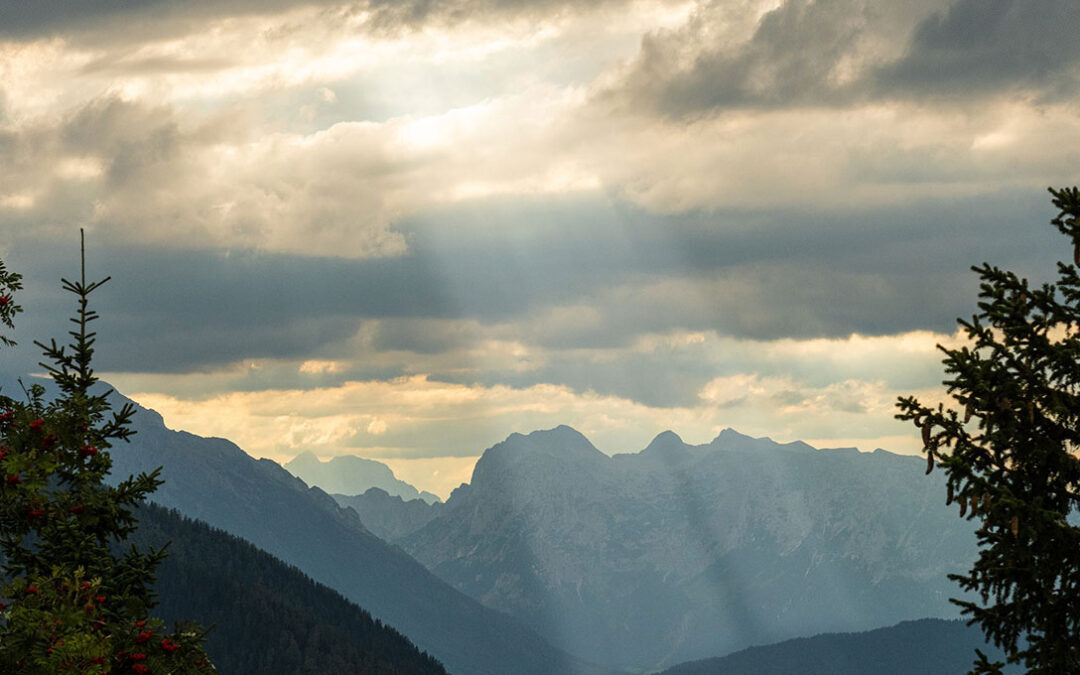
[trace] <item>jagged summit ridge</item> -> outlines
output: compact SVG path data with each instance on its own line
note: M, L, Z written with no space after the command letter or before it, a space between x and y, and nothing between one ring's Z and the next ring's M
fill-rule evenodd
M721 430L717 436L708 443L699 445L687 444L676 432L669 430L661 432L642 450L635 455L655 459L661 459L670 464L686 461L716 452L759 452L786 451L790 452L817 451L814 447L802 441L783 443L777 442L768 437L755 438L729 427Z
M729 427L724 429L707 445L711 448L729 450L757 451L778 450L801 451L816 450L813 446L798 440L786 443L780 443L768 437L755 438L739 432Z
M529 466L533 476L548 473L555 475L571 470L604 470L613 458L620 465L632 457L646 459L673 467L680 466L717 452L743 452L760 453L817 451L813 446L801 441L781 443L766 437L755 438L741 433L730 427L722 429L710 443L689 445L673 430L661 431L643 450L609 456L595 447L580 431L564 424L550 429L533 431L527 434L513 432L503 441L487 449L476 464L470 484L487 481L511 479L507 471L512 466L514 475L520 475L524 466Z

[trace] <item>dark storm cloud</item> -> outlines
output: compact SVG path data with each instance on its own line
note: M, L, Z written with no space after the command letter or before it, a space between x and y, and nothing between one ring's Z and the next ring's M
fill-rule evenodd
M473 220L478 207L401 225L412 243L411 254L391 259L347 260L205 250L165 250L91 238L91 276L110 274L115 279L98 294L97 305L103 316L99 366L105 370L177 372L214 367L244 358L349 358L345 343L368 319L385 322L366 349L437 354L457 350L489 337L553 349L604 349L629 345L639 334L705 329L746 338L841 337L854 332L875 335L918 329L952 332L955 318L974 309L975 281L967 266L987 259L1039 279L1050 273L1055 257L1068 257L1045 224L1051 214L1040 196L1002 194L966 202L928 203L831 217L806 213L723 214L658 220L649 214L584 203L490 210L488 222ZM55 292L59 276L75 274L77 250L56 253L56 244L22 240L9 250L8 266L27 274L25 335L60 335L71 303ZM635 387L641 400L678 401L686 373L632 383L599 365L593 373L578 373L581 387L603 392ZM552 364L568 379L575 365Z
M906 91L963 97L990 91L1025 90L1055 98L1060 96L1075 97L1080 77L1080 39L1080 4L1072 0L960 0L944 11L930 16L915 28L906 56L876 74L881 92Z
M219 366L245 358L305 358L323 346L349 339L365 316L438 315L453 311L453 300L444 296L430 273L414 264L394 266L357 264L346 261L251 254L224 255L220 251L163 249L126 246L116 241L91 241L96 253L91 273L112 275L113 279L97 296L99 310L106 318L110 340L101 342L99 365L101 369L176 372ZM61 275L71 276L76 260L59 260L47 252L55 243L15 247L9 258L40 286L53 287ZM65 330L58 311L63 301L54 294L45 299L52 321L26 327L31 334L56 335Z
M19 0L0 0L0 40L32 40L45 37L62 36L88 44L135 44L203 31L207 22L222 18L277 14L294 9L308 7L320 9L336 21L367 13L366 24L371 31L388 32L414 28L432 22L454 23L486 14L516 14L554 11L573 7L571 0L371 0L350 2L346 0L121 0L37 0L30 2ZM173 68L168 62L142 64L144 67Z
M29 39L71 34L87 37L98 31L105 31L95 37L94 41L113 42L133 42L191 30L202 21L212 17L276 12L298 6L315 4L307 0L141 0L134 2L127 0L36 0L30 3L19 0L3 0L0 4L0 38Z
M643 104L671 117L694 116L720 109L850 105L861 101L933 98L963 99L990 94L1020 92L1047 98L1073 97L1080 78L1080 42L1075 37L1080 27L1080 4L1070 0L959 0L943 10L931 3L890 0L878 4L849 0L788 0L762 17L748 40L736 45L716 40L709 28L727 17L724 2L704 5L695 18L679 31L646 35L639 55L621 87L604 95L631 105Z
M666 113L672 114L716 108L763 107L784 107L828 100L838 102L851 98L847 87L831 84L830 76L841 59L852 50L864 29L855 3L830 1L807 3L800 0L789 0L762 18L751 38L737 49L715 42L707 29L709 23L724 17L723 3L711 3L698 19L677 33L648 35L643 39L638 63L628 82L629 89L651 93L655 105ZM678 53L685 49L688 41L697 51L691 59L682 59Z
M380 321L374 333L372 341L372 348L378 351L408 351L416 354L431 355L454 350L466 349L484 339L486 331L482 325L473 321L450 321L426 318L418 319L401 319Z

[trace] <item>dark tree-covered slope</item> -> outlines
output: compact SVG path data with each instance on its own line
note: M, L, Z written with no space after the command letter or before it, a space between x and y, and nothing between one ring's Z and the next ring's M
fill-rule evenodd
M980 631L958 620L925 619L904 622L891 627L859 633L827 634L745 649L727 656L680 664L665 671L660 675L962 675L971 667L975 649L980 648L989 655L1000 657L1000 651L986 645Z
M405 636L374 619L367 611L244 540L149 503L139 510L140 527L130 541L141 546L160 546L169 541L169 557L159 566L157 587L161 600L156 613L169 621L195 619L206 625L214 624L206 646L220 672L235 675L322 675L326 673L385 675L445 675L446 671L433 657L419 651Z

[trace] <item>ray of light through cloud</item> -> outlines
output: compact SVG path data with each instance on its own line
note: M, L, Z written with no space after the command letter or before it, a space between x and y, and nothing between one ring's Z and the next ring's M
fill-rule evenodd
M0 255L28 277L26 333L38 336L64 330L55 279L70 272L78 227L89 233L90 259L114 279L103 302L102 368L108 381L164 415L169 426L232 439L253 454L284 461L303 450L381 458L419 487L446 496L485 448L514 432L570 423L606 452L633 452L667 428L698 444L725 428L814 444L916 452L919 440L892 418L896 395L938 396L942 376L936 344L957 344L954 319L972 310L976 285L966 267L988 260L1042 280L1065 255L1046 228L1045 186L1075 183L1077 114L1080 51L1069 38L1080 12L1070 0L1022 3L760 0L608 0L586 6L557 0L359 3L226 0L141 7L89 2L69 11L40 2L0 27ZM11 362L35 362L24 349Z

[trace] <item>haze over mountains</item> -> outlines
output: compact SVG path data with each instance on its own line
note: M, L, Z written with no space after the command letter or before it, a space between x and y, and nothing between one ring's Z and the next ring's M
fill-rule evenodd
M421 492L408 483L397 478L389 467L379 461L348 455L335 457L324 462L311 452L303 452L282 466L292 474L302 479L310 486L317 486L329 494L359 495L374 487L384 491L389 495L401 497L405 501L420 499L429 504L442 502L438 496L426 491Z
M243 538L330 587L408 637L413 643L439 660L454 675L502 675L509 672L526 675L599 674L612 672L609 668L594 667L555 648L510 617L485 607L439 580L406 554L370 533L351 510L341 508L322 489L310 488L271 460L255 460L230 441L168 430L157 412L139 408L132 424L137 433L130 444L120 443L110 451L114 460L113 479L162 466L165 482L153 496L155 502Z
M726 430L710 443L693 447L667 431L639 453L606 456L569 426L510 437L484 452L469 484L458 487L444 505L404 499L375 487L360 495L332 497L319 488L310 488L270 460L254 460L228 441L167 430L156 412L140 410L132 445L114 448L116 476L163 466L166 481L154 500L247 539L331 587L398 630L457 674L646 672L788 638L887 627L903 620L957 615L946 599L957 592L945 575L970 563L975 550L970 526L944 505L939 476L924 477L922 460L879 451L817 450L803 443L780 444Z
M816 450L803 443L780 444L726 430L708 445L689 446L671 431L660 435L641 453L606 456L575 431L566 426L527 435L515 434L483 453L470 484L457 488L431 521L397 542L440 577L485 604L517 616L561 648L591 660L644 670L792 637L831 631L865 630L921 617L957 615L946 599L956 591L945 575L970 564L976 554L971 528L943 504L944 489L938 476L924 477L922 460L878 451Z
M395 541L421 528L437 516L443 507L442 503L429 504L419 499L405 501L400 496L390 495L380 488L374 487L359 495L332 495L341 506L351 508L361 515L361 519L369 530L378 536L388 541Z

